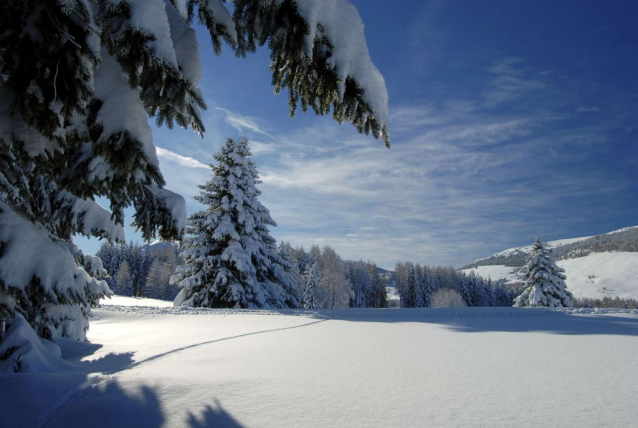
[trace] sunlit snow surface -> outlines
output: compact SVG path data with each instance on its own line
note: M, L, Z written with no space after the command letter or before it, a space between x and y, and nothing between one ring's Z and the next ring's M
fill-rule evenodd
M173 306L172 302L162 300L142 298L120 296L114 295L109 298L105 298L100 301L100 304L109 306L113 305L120 306L132 306L155 307L171 307Z
M92 344L62 343L64 357L76 363L77 370L61 373L0 376L0 411L3 426L94 427L154 427L249 426L253 427L468 426L631 426L635 421L638 372L635 368L638 351L638 315L635 311L587 313L511 308L418 309L412 310L260 311L184 309L168 307L107 305L95 311L88 336Z

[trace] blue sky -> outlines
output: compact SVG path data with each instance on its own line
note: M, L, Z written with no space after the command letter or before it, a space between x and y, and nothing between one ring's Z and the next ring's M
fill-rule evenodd
M384 148L383 142L357 134L353 126L336 124L330 117L318 117L310 113L289 119L286 93L274 97L268 70L268 52L263 50L245 59L236 59L227 48L220 57L213 56L206 32L199 32L204 74L201 86L209 108L204 114L207 133L203 140L190 131L154 129L155 143L168 188L186 196L188 213L202 208L192 199L199 183L209 180L211 156L227 137L249 137L262 182L262 201L279 225L270 234L295 245L332 245L344 258L371 260L388 269L399 261L460 266L509 247L530 244L536 235L546 240L590 235L638 224L638 186L636 178L638 163L638 25L638 1L562 1L470 0L417 1L353 0L364 20L370 56L385 78L390 100L391 151ZM77 241L88 252L96 251L96 242ZM127 230L128 239L138 239L132 230Z

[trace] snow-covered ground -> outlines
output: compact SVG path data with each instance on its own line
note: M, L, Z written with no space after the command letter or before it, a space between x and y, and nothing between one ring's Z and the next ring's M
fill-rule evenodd
M558 261L557 265L564 268L567 276L566 285L575 297L602 298L606 296L638 299L638 253L613 252L611 253L592 253L584 257ZM467 273L473 271L478 275L486 278L490 277L494 280L505 279L509 282L517 281L517 277L513 268L501 265L493 265L463 270Z
M566 270L567 278L566 283L569 290L577 297L583 297L602 298L606 296L638 299L638 253L613 252L615 253L592 253L585 257L560 261L556 263Z
M101 305L133 306L154 307L172 307L173 303L169 301L154 299L135 297L130 297L114 295L109 298L102 299L100 302Z
M94 311L88 345L63 340L63 356L72 363L65 372L0 375L0 413L3 426L91 427L316 426L457 426L632 426L635 422L635 400L638 393L638 373L635 369L638 352L638 312L585 313L515 308L487 308L384 310L285 311L185 310L179 308L108 305Z
M487 266L480 266L476 268L473 268L461 270L464 273L469 274L473 272L477 275L487 279L490 278L495 281L496 280L504 279L508 282L514 282L518 280L518 276L516 272L515 268L503 265L489 265Z

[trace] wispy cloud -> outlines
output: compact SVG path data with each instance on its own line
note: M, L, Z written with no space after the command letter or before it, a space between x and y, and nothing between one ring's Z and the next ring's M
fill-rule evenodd
M261 169L265 202L280 225L274 233L277 238L308 246L312 243L333 246L347 258L371 259L385 267L391 267L399 260L463 264L501 249L521 244L520 236L555 236L581 220L583 203L621 192L628 184L581 168L577 164L606 148L606 129L589 125L563 130L559 115L544 110L496 111L481 100L456 100L437 104L401 106L392 111L396 142L390 151L377 147L372 140L346 147L342 142L353 138L348 130L332 124L276 136L279 141L297 141L284 152L274 152ZM526 75L529 71L521 69L522 60L502 62L497 72ZM597 216L608 215L602 207Z
M574 110L579 113L584 113L597 112L601 111L599 107L591 106L579 106L574 109Z
M486 70L491 74L489 81L489 87L483 94L487 106L489 107L518 99L535 91L541 91L545 89L546 85L543 81L530 77L527 69L523 67L523 59L515 57L510 57L495 61L493 65Z
M156 150L158 157L171 161L175 162L180 165L185 167L194 168L204 168L208 170L209 166L191 157L181 155L172 151L156 146Z
M272 233L277 239L308 247L312 244L331 245L346 258L368 259L390 269L398 260L410 260L433 264L449 263L459 265L521 243L521 235L563 236L560 231L580 221L583 203L621 192L627 184L579 167L579 163L606 149L608 129L589 123L576 129L557 126L564 120L557 112L534 108L510 110L488 103L485 98L465 99L457 97L436 102L398 106L392 110L391 120L395 144L390 151L371 138L358 135L353 129L322 120L303 126L270 133L261 128L259 119L245 117L220 108L219 120L231 127L252 134L251 145L261 178L262 201L279 225ZM211 177L199 160L164 149L157 149L169 187L187 196L195 195L198 185ZM520 80L510 93L519 97L525 91L523 82L539 75L518 59L507 59L496 63L487 71L486 91L494 91L498 76L509 76ZM183 167L198 166L190 174L183 174ZM189 211L202 208L189 201ZM607 215L602 206L595 215Z
M248 130L254 133L264 135L273 138L271 134L262 129L258 124L256 119L250 117L244 116L238 113L233 112L217 106L217 110L223 111L226 114L225 119L228 124L233 127L239 132L242 133Z

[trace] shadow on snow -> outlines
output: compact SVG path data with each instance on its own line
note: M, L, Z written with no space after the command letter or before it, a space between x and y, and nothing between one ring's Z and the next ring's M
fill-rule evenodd
M519 333L542 332L551 334L574 335L615 335L638 336L638 313L629 311L587 311L583 313L570 310L557 310L542 308L431 308L409 309L346 309L303 311L304 315L314 318L350 322L396 323L418 323L441 324L454 331L463 332L512 332ZM282 310L277 313L293 315L295 310Z
M124 387L113 374L136 367L132 353L110 354L88 361L81 361L101 349L102 345L59 338L56 343L61 347L63 359L68 363L69 370L65 372L0 374L0 413L3 427L21 427L25 426L50 427L89 426L93 428L106 427L158 427L166 425L166 411L161 401L161 392L142 382ZM217 399L204 408L199 416L189 412L185 422L191 427L238 427L242 426L224 410Z

